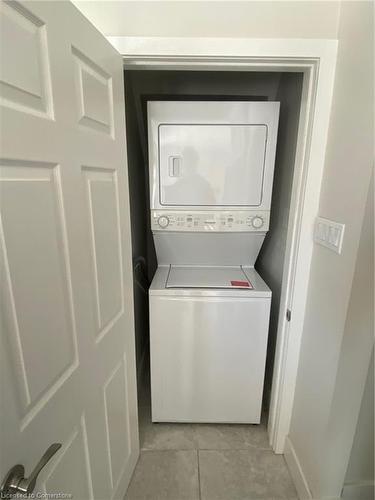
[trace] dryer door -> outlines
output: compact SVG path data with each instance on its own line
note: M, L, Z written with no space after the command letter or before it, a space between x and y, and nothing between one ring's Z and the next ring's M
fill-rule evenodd
M262 199L267 133L267 125L215 124L161 124L159 128L159 143L160 149L159 164L160 186L160 204L166 206L236 206L243 207L260 206Z

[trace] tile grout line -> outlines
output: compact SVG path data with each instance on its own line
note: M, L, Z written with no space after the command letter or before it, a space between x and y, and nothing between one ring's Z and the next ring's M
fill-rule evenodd
M200 473L200 462L199 453L199 449L196 449L197 455L198 474L198 480L199 496L199 500L203 499L202 498L201 486Z

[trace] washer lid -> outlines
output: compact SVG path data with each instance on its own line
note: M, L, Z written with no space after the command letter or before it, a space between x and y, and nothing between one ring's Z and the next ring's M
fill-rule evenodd
M216 288L252 290L254 288L241 266L212 266L208 267L204 266L171 266L166 284L166 288Z

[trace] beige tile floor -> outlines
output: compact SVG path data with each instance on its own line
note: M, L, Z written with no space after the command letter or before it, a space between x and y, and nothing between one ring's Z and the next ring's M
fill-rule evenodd
M139 399L140 442L141 454L124 500L286 500L297 500L297 495L283 457L279 455L275 455L269 447L265 423L258 425L171 424L151 424L149 384L145 383Z

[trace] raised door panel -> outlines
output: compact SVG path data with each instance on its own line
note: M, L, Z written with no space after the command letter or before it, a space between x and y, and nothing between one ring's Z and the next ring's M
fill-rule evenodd
M46 476L42 486L44 493L51 495L61 495L62 492L71 496L71 498L81 500L94 500L89 451L88 446L85 417L82 414L80 422L66 439L63 447Z
M122 262L120 236L117 176L113 170L85 167L83 169L86 187L87 198L88 218L90 225L91 253L93 280L96 302L95 306L97 323L96 340L99 341L111 328L123 312L123 301Z
M104 400L106 424L108 452L110 466L111 484L115 491L123 474L130 455L129 414L128 412L129 404L128 398L126 357L118 363L118 364L111 374L104 387Z
M72 46L72 54L75 66L75 76L77 112L78 121L84 128L104 133L114 137L113 109L113 100L112 79L108 73L84 54L76 48Z
M78 365L78 357L70 271L59 170L59 165L34 162L2 160L0 169L2 240L7 287L4 291L4 305L8 305L5 316L18 377L18 394L21 406L21 413L24 419L29 411L40 399L46 401L72 372Z
M16 2L1 2L0 8L2 16L0 48L0 96L2 104L14 109L46 117L53 118L51 84L46 24L23 6Z

